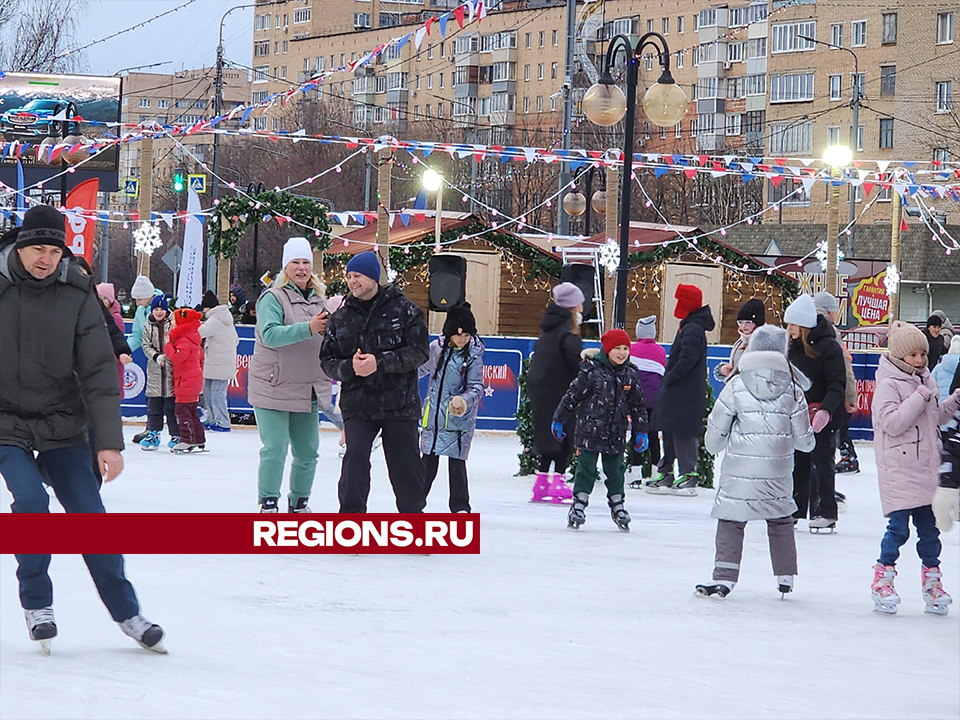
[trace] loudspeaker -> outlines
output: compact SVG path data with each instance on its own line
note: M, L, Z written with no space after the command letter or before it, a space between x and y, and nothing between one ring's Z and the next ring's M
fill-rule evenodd
M449 307L464 301L465 297L466 269L467 265L465 257L451 254L439 254L431 257L429 263L429 307L430 311L445 312Z
M560 278L561 282L570 282L577 286L582 292L584 296L584 314L586 314L593 304L594 294L594 275L595 271L594 266L580 263L569 263L562 266Z

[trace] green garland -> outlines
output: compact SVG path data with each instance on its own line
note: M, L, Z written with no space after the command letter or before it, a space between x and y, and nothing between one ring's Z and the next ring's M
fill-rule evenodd
M698 452L697 473L699 477L699 486L706 488L713 488L714 470L714 456L706 450L704 442L705 434L700 434L698 441ZM714 395L712 385L707 377L705 384L705 406L704 421L708 418L714 406Z
M245 231L268 216L288 218L293 221L295 230L307 237L314 250L325 251L331 244L329 223L327 217L327 209L323 204L312 198L297 196L287 192L266 191L251 195L238 195L219 199L213 213L206 221L206 230L212 253L222 258L236 258L239 252L239 243ZM319 230L319 235L306 229Z
M519 462L519 470L518 475L522 476L535 474L538 464L538 456L533 453L533 418L532 405L527 391L528 379L531 362L531 358L525 358L521 364L521 371L518 379L520 398L518 409L516 413L517 425L517 434L522 446L522 451L518 454Z

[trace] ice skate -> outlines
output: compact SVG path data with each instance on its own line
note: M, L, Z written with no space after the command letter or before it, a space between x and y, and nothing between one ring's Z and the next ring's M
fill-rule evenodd
M167 444L168 448L172 451L180 442L179 436L171 436Z
M272 497L260 499L260 513L278 513L279 511L278 505L279 499Z
M834 491L835 498L838 508L838 512L847 512L846 495L838 491Z
M549 474L545 472L536 472L535 481L532 490L533 495L530 502L549 502L550 488Z
M875 574L871 588L871 592L874 602L874 611L884 614L895 614L901 599L894 588L894 578L897 574L894 565L883 565L878 563L874 566Z
M58 635L52 607L31 610L23 609L30 639L37 642L42 654L49 656L51 652L51 640Z
M561 473L553 473L550 477L549 485L548 489L549 501L555 504L571 504L573 495L572 490L565 481L565 476Z
M119 624L124 633L133 639L144 649L163 654L167 652L163 644L164 632L161 627L148 621L141 615L136 615L118 624Z
M836 520L820 517L814 517L809 524L809 532L812 534L823 534L821 533L832 534L835 532L836 524Z
M620 494L616 494L607 499L611 512L611 517L619 529L624 532L629 532L629 526L631 519L629 514L624 507L624 496Z
M835 466L835 473L859 473L860 471L858 458L854 456L853 457L847 456L842 458Z
M171 448L171 452L175 454L187 454L192 452L197 446L193 444L187 443L182 441L179 442Z
M585 510L589 503L589 494L581 492L576 494L573 499L573 504L568 513L568 528L576 530L586 522Z
M794 583L794 575L781 575L777 577L778 586L778 590L781 594L781 600L786 596L785 595L793 591Z
M138 433L133 436L132 441L133 444L139 444L143 439L147 437L148 431L144 430L143 432Z
M288 513L310 513L312 512L308 505L308 498L300 498L294 503L288 502Z
M681 475L667 490L668 494L691 497L697 495L697 488L699 484L699 477L695 474Z
M671 473L659 473L654 477L647 481L644 488L646 493L664 495L669 493L671 488L675 481L675 476Z
M735 586L736 582L726 581L715 581L714 583L706 584L698 584L695 588L695 594L699 597L705 597L703 598L713 597L717 599L723 599L730 593Z
M925 613L940 615L946 615L953 598L943 590L940 568L922 566L922 583L925 608Z
M632 481L627 485L631 489L643 489L644 485L644 478L640 477Z
M142 449L146 451L154 451L158 449L160 445L159 432L157 431L148 431L143 439L139 441L139 444Z

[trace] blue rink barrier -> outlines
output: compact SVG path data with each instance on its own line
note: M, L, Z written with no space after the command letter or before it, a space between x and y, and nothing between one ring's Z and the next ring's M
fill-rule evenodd
M481 338L485 344L484 361L484 390L477 422L478 429L515 431L517 426L516 413L519 406L519 377L523 360L532 355L536 338L490 336ZM873 436L870 414L875 372L880 355L872 353L853 353L853 362L858 388L858 410L851 422L851 436L857 439L872 440ZM247 373L254 342L254 326L238 325L237 330L241 340L238 347L237 374L228 387L228 406L231 413L252 414L253 410L246 397ZM121 414L128 417L146 415L145 376L146 359L141 350L134 352L134 363L127 366ZM708 375L716 396L724 385L713 376L715 367L729 358L730 346L715 345L708 348ZM423 377L420 382L421 396L425 396L429 380ZM599 347L598 341L585 341L586 347Z

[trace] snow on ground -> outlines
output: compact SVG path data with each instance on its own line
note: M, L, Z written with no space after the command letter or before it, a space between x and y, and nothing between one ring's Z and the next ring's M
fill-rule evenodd
M797 536L801 568L795 593L781 600L772 577L763 522L748 525L741 582L725 601L695 598L693 587L711 576L715 522L709 518L712 490L691 499L627 491L632 533L617 532L598 487L581 532L565 529L565 507L529 504L530 479L515 477L517 438L479 434L468 464L474 510L482 514L480 556L127 556L127 567L147 617L165 626L169 656L159 656L139 649L109 620L79 556L55 556L52 567L59 632L51 657L43 658L28 639L18 601L14 557L0 556L0 718L892 718L957 718L960 714L960 600L947 618L924 615L914 543L904 547L897 585L904 600L896 617L873 614L869 586L883 529L871 446L861 446L862 474L837 478L849 505L835 536L811 536L802 521ZM249 512L255 508L258 438L253 429L236 429L229 435L211 435L206 456L179 456L128 449L124 474L103 493L112 512ZM312 506L318 512L336 511L336 434L324 432ZM956 530L944 536L943 567L947 591L960 598L960 539ZM380 452L375 453L371 511L395 510ZM446 512L445 462L427 510ZM190 532L187 523L156 532ZM11 499L3 488L0 503L6 513Z

